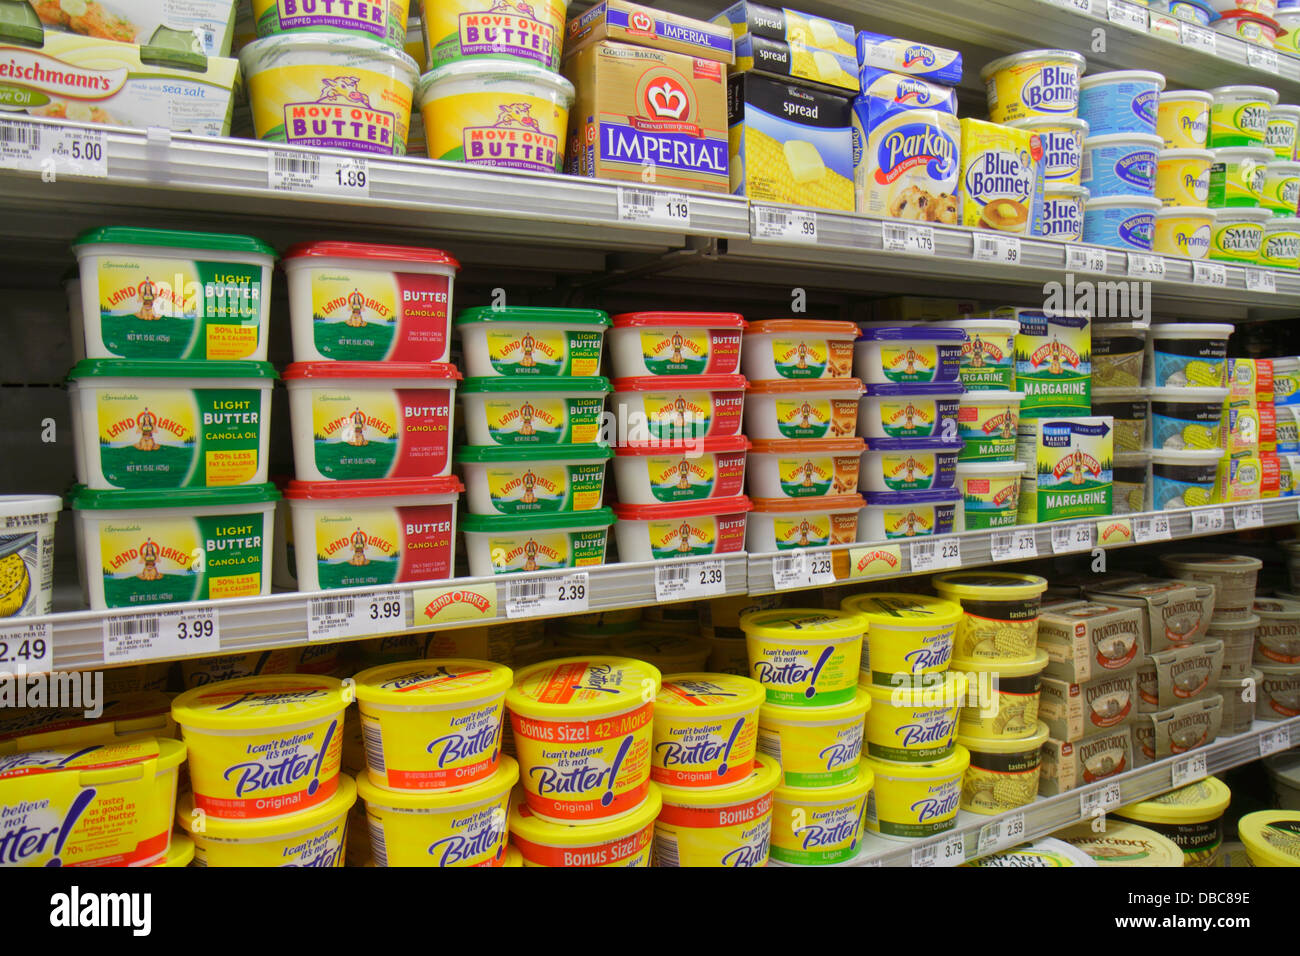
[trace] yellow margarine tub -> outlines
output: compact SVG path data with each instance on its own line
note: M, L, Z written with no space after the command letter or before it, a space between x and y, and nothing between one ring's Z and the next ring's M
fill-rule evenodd
M783 785L793 788L816 789L843 785L854 779L862 752L865 731L864 718L873 701L865 686L859 686L853 700L843 704L816 708L792 707L764 704L759 714L759 749L781 767Z
M934 681L949 665L956 626L961 618L962 610L959 604L925 595L898 593L857 594L841 601L841 609L864 616L868 623L860 668L860 683L873 683L880 686L897 686L897 675L907 675L909 680Z
M1250 866L1265 867L1300 866L1300 813L1294 810L1268 810L1247 814L1238 821L1238 834L1245 847Z
M781 767L775 760L760 755L745 780L724 789L703 790L696 788L661 787L663 806L655 822L654 837L654 865L661 867L760 867L767 865L772 824L773 793L781 780Z
M499 760L505 696L513 677L510 668L484 661L455 659L411 661L380 666L361 672L354 677L371 782L385 790L420 791L465 787L495 774Z
M1083 821L1052 835L1086 853L1101 866L1146 867L1180 867L1184 866L1183 853L1176 843L1153 830L1131 823L1108 820L1104 832L1094 832L1091 821Z
M970 691L968 705L963 707L959 715L959 733L973 737L1015 739L1033 735L1036 730L1042 673L1048 664L1047 650L1039 649L1030 661L1019 663L957 659L952 662L952 669L966 674Z
M1208 149L1163 149L1158 154L1155 195L1166 206L1207 207L1209 194L1210 169L1215 157Z
M655 702L651 777L656 783L677 788L705 788L728 787L743 781L751 775L757 748L759 708L764 699L764 688L754 680L730 675L704 673L684 673L665 677Z
M867 711L865 736L867 755L878 760L903 763L931 763L946 759L953 751L959 710L966 699L967 681L965 675L950 671L945 674L942 683L923 687L882 687L871 685L866 688L872 699L872 707Z
M766 688L766 702L786 706L819 707L845 703L855 697L863 638L867 625L863 616L835 610L777 609L744 614L739 621L745 636L751 676Z
M569 867L648 867L651 861L655 821L662 808L661 792L656 784L647 784L644 802L619 818L576 824L569 824L546 821L535 814L526 803L516 801L510 808L509 828L512 841L523 857L523 866Z
M195 846L193 841L189 836L179 833L173 833L171 837L171 844L165 859L152 865L158 867L174 867L178 868L191 866L195 855Z
M1203 149L1207 145L1210 121L1210 113L1214 98L1208 91L1188 90L1167 90L1159 93L1156 133L1162 137L1164 149Z
M524 867L524 859L521 852L512 844L507 846L504 867Z
M1086 59L1076 51L1048 49L1027 51L996 59L984 66L980 75L986 86L990 121L997 124L1034 117L1076 118L1079 98L1079 79L1086 69Z
M190 748L189 767L195 806L212 818L253 819L295 813L327 802L338 787L343 738L343 713L352 696L338 679L315 675L285 674L254 676L212 684L185 692L173 701L172 714Z
M850 859L859 852L868 797L875 780L873 772L865 763L858 765L855 778L851 782L832 788L813 790L777 787L774 793L772 816L770 855L774 861L787 864L810 865L831 865Z
M983 814L995 814L1027 805L1037 796L1042 746L1048 738L1048 726L1038 720L1028 736L1020 739L991 739L958 735L958 741L970 753L970 764L964 775L960 805L961 809Z
M502 755L496 774L460 789L414 792L395 792L375 786L366 775L357 779L357 790L365 804L373 858L378 867L443 867L498 866L504 865L510 792L519 778L519 766L511 757Z
M0 866L117 866L146 865L166 858L172 831L171 820L176 800L178 769L186 755L186 746L172 739L138 738L89 746L79 743L0 756Z
M1217 212L1208 208L1192 206L1165 206L1155 212L1153 251L1166 255L1179 256L1194 259L1204 259L1208 257Z
M519 671L506 699L528 807L534 815L554 823L595 823L628 814L642 805L650 788L654 701L662 685L660 672L648 663L627 658L592 656L547 661Z
M1034 575L984 571L946 573L933 579L932 584L941 596L961 603L964 614L958 626L953 657L976 660L995 659L1004 662L1025 662L1033 659L1036 651L1037 627L1041 596L1047 587L1047 579Z
M1222 817L1230 802L1232 792L1218 778L1210 777L1114 811L1114 816L1138 823L1169 838L1181 848L1185 867L1219 867L1222 838Z
M886 839L905 840L934 836L952 829L960 801L963 776L969 765L970 756L964 747L957 745L950 757L933 764L902 765L865 757L863 763L875 773L876 784L867 805L866 825L868 830Z
M498 0L424 0L423 11L429 68L465 58L489 58L521 61L559 71L566 18L566 0L540 0L505 2Z
M176 819L195 843L195 865L199 867L343 867L345 860L345 844L348 814L356 799L358 787L349 775L339 774L337 787L328 800L297 813L268 819L220 819L195 809L192 793L184 795L177 806Z

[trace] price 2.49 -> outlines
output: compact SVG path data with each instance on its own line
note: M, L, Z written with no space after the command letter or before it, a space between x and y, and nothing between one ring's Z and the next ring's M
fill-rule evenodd
M17 641L12 643L0 641L0 665L14 663L26 663L31 661L43 659L47 652L47 645L44 639L37 638Z

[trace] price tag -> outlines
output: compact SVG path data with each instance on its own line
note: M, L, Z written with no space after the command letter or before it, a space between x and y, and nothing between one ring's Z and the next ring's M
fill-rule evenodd
M107 178L107 141L105 131L98 129L56 126L6 119L0 121L0 168L42 173L52 169L56 177L61 174L93 178Z
M690 201L689 194L620 186L618 190L619 221L653 225L678 226L687 229L690 225Z
M1245 280L1247 291L1276 294L1276 286L1274 274L1271 270L1265 269L1247 268Z
M220 650L220 630L217 609L210 607L198 607L109 617L103 621L103 661L110 664L203 654L217 654Z
M1091 13L1091 0L1051 0L1055 5L1065 9L1083 13Z
M1179 39L1182 46L1212 54L1216 54L1216 36L1215 32L1202 26L1184 21L1180 23L1180 32Z
M1135 518L1133 522L1134 540L1138 543L1143 543L1155 541L1168 541L1172 538L1168 516L1163 514L1154 515Z
M1208 774L1206 755L1202 753L1195 753L1174 762L1171 769L1171 787L1176 788L1205 778Z
M973 236L973 258L977 261L984 261L1011 264L1019 264L1021 260L1021 247L1019 238L1009 236L987 235L977 232Z
M807 586L807 571L805 557L802 551L797 551L793 553L775 556L772 561L772 571L775 590L785 590Z
M520 578L507 581L506 616L510 618L541 616L584 612L588 610L589 572L577 572L563 576L548 578Z
M343 156L325 153L275 149L268 154L268 183L271 190L298 193L366 198L370 195L368 163L364 156Z
M1108 812L1122 805L1120 787L1119 783L1112 783L1106 786L1081 795L1080 800L1081 818L1090 819L1097 811Z
M1052 548L1054 554L1070 553L1090 550L1093 543L1093 525L1086 523L1077 523L1067 525L1055 526L1051 527Z
M829 584L834 584L836 580L833 568L832 554L830 550L824 549L804 551L807 580L809 586L817 586Z
M753 225L755 238L780 240L786 242L816 244L818 240L818 225L816 213L810 210L785 209L757 206L754 210L754 220Z
M977 844L977 855L985 855L1005 846L1015 845L1023 840L1025 833L1025 821L1023 813L1015 813L991 821L983 826L979 833Z
M1194 534L1211 534L1223 531L1226 526L1226 516L1223 508L1213 508L1192 512L1192 529Z
M1193 260L1193 283L1199 285L1221 288L1228 288L1228 276L1227 269L1223 264L1207 262L1200 260Z
M1150 255L1139 253L1128 253L1128 274L1132 277L1151 279L1164 279L1166 275L1164 256Z
M1262 47L1247 42L1247 62L1250 67L1275 74L1279 73L1279 59L1275 50Z
M1290 749L1291 745L1291 728L1287 726L1282 726L1261 734L1259 740L1259 748L1260 756L1264 757Z
M1015 561L1037 558L1036 535L1033 529L1018 529L1013 531L993 533L991 537L991 551L994 562Z
M695 599L724 594L726 589L724 563L721 559L698 563L670 563L657 565L655 571L655 585L656 601L660 603L681 600Z
M1234 529L1239 530L1262 527L1264 523L1263 518L1263 508L1262 504L1255 503L1254 504L1238 505L1233 510Z
M887 222L882 224L883 247L885 251L895 251L915 254L934 255L936 248L934 231L931 227L908 224Z
M1107 272L1107 255L1105 250L1099 248L1071 244L1066 246L1066 270L1071 271L1082 271L1102 273Z
M916 572L925 572L961 566L961 551L959 539L943 537L935 540L912 542L910 549L911 571Z
M1107 18L1110 22L1130 27L1145 32L1148 28L1148 12L1146 8L1133 5L1122 0L1107 0Z
M308 606L308 641L316 641L373 636L406 629L408 625L409 594L401 591L379 591L375 592L340 595L328 595L310 598Z
M11 674L37 674L50 672L53 668L53 651L52 626L49 622L24 623L20 620L0 625L0 675Z
M961 834L954 834L944 839L914 847L912 853L912 867L943 867L956 866L964 861L964 844Z

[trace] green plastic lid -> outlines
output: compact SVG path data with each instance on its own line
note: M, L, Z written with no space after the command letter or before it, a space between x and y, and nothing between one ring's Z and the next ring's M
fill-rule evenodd
M502 377L471 377L465 379L460 389L461 393L504 392L553 392L608 393L611 389L610 380L601 376L578 377L568 376L542 377Z
M276 252L271 246L253 237L243 235L125 227L103 227L84 232L74 240L73 247L99 243L198 249L266 255L276 258Z
M78 487L72 494L72 508L79 510L124 510L146 508L199 508L230 505L253 505L279 500L282 496L272 483L216 488L128 490L97 490Z
M78 362L68 374L68 380L95 378L170 378L182 379L197 378L206 379L227 378L275 379L279 376L270 362L240 361L97 359L83 359Z
M572 529L584 529L594 526L610 526L616 521L612 509L604 507L584 512L562 512L545 514L497 516L467 514L458 518L462 531L488 533L507 531L512 532L525 532Z
M538 461L607 460L613 457L614 451L607 445L594 444L569 444L514 446L462 446L454 453L457 462L492 463L523 461L533 462Z
M461 311L456 317L455 324L498 322L592 325L606 327L612 324L607 312L594 309L577 309L538 307L510 307L498 309L491 307L476 307Z

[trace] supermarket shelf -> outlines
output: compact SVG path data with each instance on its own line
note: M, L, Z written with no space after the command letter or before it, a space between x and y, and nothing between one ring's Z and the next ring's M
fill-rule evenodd
M905 843L887 840L869 834L863 838L863 849L851 865L870 866L956 865L1054 832L1079 821L1092 818L1101 795L1110 789L1112 801L1108 809L1146 799L1203 776L1217 774L1300 743L1300 717L1278 722L1255 722L1247 733L1219 739L1209 745L1175 757L1169 757L1070 792L1052 797L1040 797L1024 808L997 815L982 815L960 810L953 830L941 837ZM1185 775L1180 764L1203 757L1205 774ZM1114 787L1118 785L1118 800L1114 800Z
M751 595L884 580L918 574L1091 551L1095 546L1109 549L1166 541L1178 541L1257 528L1291 525L1300 521L1300 499L1289 497L1238 505L1213 506L1099 518L1080 519L921 538L909 542L857 543L826 548L749 554L748 582ZM792 560L802 562L804 570L789 565Z

